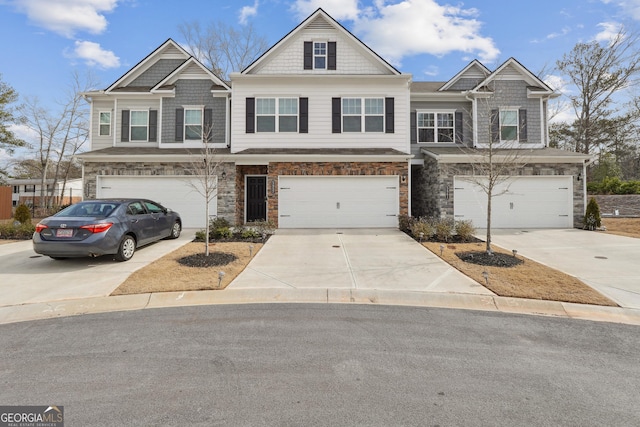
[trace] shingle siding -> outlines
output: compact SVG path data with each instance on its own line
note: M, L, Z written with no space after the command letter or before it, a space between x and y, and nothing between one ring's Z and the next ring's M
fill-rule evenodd
M172 72L185 61L181 59L164 59L158 61L146 71L128 85L132 87L150 87L154 86L162 80Z
M227 103L227 99L223 97L212 98L211 91L212 82L209 80L178 80L176 84L175 94L175 98L163 98L162 121L162 143L175 143L176 109L186 106L197 106L202 105L206 108L211 108L213 113L213 126L211 138L211 143L226 143L226 136L227 118L226 113Z

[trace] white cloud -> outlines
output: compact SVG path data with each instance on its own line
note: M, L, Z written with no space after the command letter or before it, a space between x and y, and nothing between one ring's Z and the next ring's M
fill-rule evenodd
M357 19L360 13L358 6L358 0L296 0L292 7L298 19L301 20L307 17L319 8L321 8L336 20L353 20Z
M571 92L570 87L570 82L562 76L558 75L546 75L542 80L551 88L558 92L562 94L568 94Z
M239 21L242 25L246 24L249 17L256 16L257 14L259 4L258 0L256 0L253 5L254 6L245 6L241 8Z
M403 57L420 54L431 54L439 57L457 50L477 57L484 62L494 62L501 53L491 38L482 36L480 32L482 23L476 19L479 12L475 9L464 9L458 6L440 5L434 0L406 0L393 4L387 4L382 0L376 0L376 10L355 21L355 32L379 54L399 67Z
M38 26L50 30L66 37L73 37L76 32L81 31L97 34L104 32L107 26L107 21L104 14L113 11L116 7L119 0L16 0L12 2L19 11L26 14L31 22Z
M120 59L112 51L104 50L98 43L87 41L75 41L75 48L72 55L68 55L83 60L90 66L97 66L104 69L111 68L116 68L120 66Z
M602 29L594 38L595 41L602 42L611 42L619 35L623 28L622 24L614 22L604 22L597 25Z
M626 15L630 17L635 20L640 20L640 0L618 0L614 3L621 8L622 8ZM612 3L612 0L602 0L603 3L607 4Z

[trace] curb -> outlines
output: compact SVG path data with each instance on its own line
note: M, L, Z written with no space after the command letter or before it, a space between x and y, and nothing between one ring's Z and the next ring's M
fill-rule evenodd
M206 305L260 304L269 303L312 303L388 305L473 310L515 314L537 315L573 319L598 321L634 325L640 325L640 310L598 306L551 301L520 299L485 295L399 291L385 291L357 289L313 288L315 289L238 289L218 291L195 291L139 294L78 299L0 307L0 324L5 324L70 316L136 310Z

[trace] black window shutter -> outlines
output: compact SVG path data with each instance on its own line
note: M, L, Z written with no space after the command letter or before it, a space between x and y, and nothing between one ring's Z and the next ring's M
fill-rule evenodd
M500 142L500 132L499 113L498 109L491 110L490 119L491 142Z
M462 143L463 141L463 116L462 112L456 110L455 115L455 143Z
M332 98L332 133L341 133L341 98Z
M128 142L129 140L129 135L130 111L128 110L122 110L121 131L121 141L124 142Z
M411 137L410 142L413 144L417 143L417 112L414 111L410 113L410 119Z
M180 108L176 108L175 127L175 141L179 142L183 142L184 128L184 109Z
M527 142L527 110L525 109L520 109L519 112L519 141L525 143Z
M211 142L213 138L213 112L211 108L205 108L204 111L203 132L206 137L207 142Z
M385 133L394 133L394 97L385 98Z
M308 98L304 97L305 98L299 98L299 133L308 133Z
M309 70L313 69L313 46L312 42L309 42L305 41L304 44L304 68L305 70Z
M336 70L337 61L336 48L336 42L328 42L328 56L327 69L330 70Z
M246 133L255 133L255 98L246 98Z
M150 110L149 113L149 142L157 142L157 129L158 115L158 111L156 110Z

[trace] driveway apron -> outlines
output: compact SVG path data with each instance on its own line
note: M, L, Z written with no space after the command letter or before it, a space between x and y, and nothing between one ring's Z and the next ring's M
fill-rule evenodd
M511 250L516 249L519 254L574 276L616 302L622 307L627 308L640 309L640 239L577 229L534 229L530 230L492 230L492 241L495 245ZM483 230L478 230L478 236L483 237Z
M258 288L324 288L392 290L464 293L494 295L490 291L446 264L417 242L396 229L364 229L320 230L301 229L297 230L278 230L239 276L229 285L227 289Z
M96 258L71 258L57 261L35 253L31 240L0 245L0 307L32 303L57 301L72 299L108 296L134 272L170 252L193 240L194 230L183 230L181 237L175 240L163 240L138 249L131 260L126 262L115 262L112 256L104 256Z

